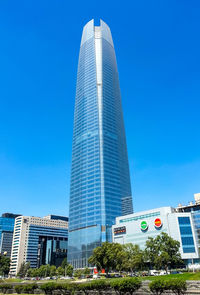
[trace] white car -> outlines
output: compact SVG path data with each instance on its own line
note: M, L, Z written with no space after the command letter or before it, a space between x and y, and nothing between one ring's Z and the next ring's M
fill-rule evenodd
M166 275L171 273L169 272L165 272L167 271L164 270L160 271L160 275Z
M149 272L151 277L152 276L158 276L159 275L159 271L155 270L151 270Z

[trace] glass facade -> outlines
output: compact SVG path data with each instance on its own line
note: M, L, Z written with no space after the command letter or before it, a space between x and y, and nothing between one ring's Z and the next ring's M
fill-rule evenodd
M180 212L191 212L193 220L195 227L196 233L198 240L198 246L200 250L200 204L194 204L192 205L185 206L181 207L179 207L176 209Z
M127 201L130 206L125 206L127 214L133 213L130 181L128 160L124 127L118 74L115 53L113 45L111 33L109 28L102 20L99 27L94 26L94 21L92 20L84 27L82 38L79 57L75 105L73 139L71 178L69 224L69 237L68 260L75 268L80 268L88 265L87 261L91 254L93 249L98 246L104 241L112 239L111 228L115 221L115 217L122 215L122 199Z
M28 242L26 256L26 262L30 262L30 266L33 268L38 267L43 264L48 264L53 265L60 266L64 258L67 257L68 231L67 229L49 227L45 226L34 225L30 225L29 227Z
M53 265L60 266L63 260L63 259L67 257L68 239L68 224L66 221L60 220L57 218L55 219L35 217L21 216L15 220L11 258L10 275L16 275L20 268L22 263L30 262L30 266L34 268L38 267L43 264L49 264Z
M190 218L188 217L178 217L179 227L180 228L181 240L182 245L183 253L195 253L195 247L194 242L191 225Z
M13 236L13 232L5 231L3 231L1 236L0 253L3 254L5 253L7 257L11 257L12 242Z
M192 214L196 230L198 238L199 249L200 247L200 209L197 211L193 211Z
M37 265L39 267L42 265L47 265L45 264L54 265L57 267L61 265L64 258L67 258L67 251L68 243L67 238L54 237L48 236L39 236L38 250Z
M15 217L20 216L18 215L17 215L9 213L4 213L0 218L0 253L2 253L7 252L7 256L10 257L11 253L12 243L12 239L14 228L15 221Z

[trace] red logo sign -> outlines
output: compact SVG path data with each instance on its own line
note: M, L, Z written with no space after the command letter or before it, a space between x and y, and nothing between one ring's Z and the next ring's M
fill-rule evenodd
M160 218L156 218L154 222L154 224L156 228L160 228L162 226L162 222Z
M98 271L95 267L93 271L95 273L93 274L98 274Z

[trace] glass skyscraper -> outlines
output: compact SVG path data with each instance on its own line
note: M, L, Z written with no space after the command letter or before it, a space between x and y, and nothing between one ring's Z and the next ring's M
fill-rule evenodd
M93 249L105 241L111 241L111 227L115 222L115 217L123 215L122 202L127 215L133 213L128 159L120 93L119 80L116 59L111 33L109 28L101 19L100 26L94 26L94 21L92 20L86 24L83 30L79 58L77 79L73 137L71 179L70 200L69 223L68 260L76 269L89 265L87 261L91 254Z
M5 213L0 217L0 254L7 253L6 256L9 257L11 256L12 241L14 228L15 220L15 218L19 216L19 214Z

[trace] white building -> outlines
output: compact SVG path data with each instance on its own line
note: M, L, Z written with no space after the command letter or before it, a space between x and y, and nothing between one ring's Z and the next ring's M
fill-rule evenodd
M22 263L25 262L25 263L30 262L30 266L34 268L39 266L42 264L53 264L59 266L64 258L67 257L68 229L68 221L59 220L59 216L57 216L57 219L50 219L50 217L43 217L45 218L37 217L20 216L15 219L14 233L13 237L11 257L11 261L10 272L11 275L16 275L18 272Z
M162 232L166 233L174 239L180 242L180 251L182 259L184 259L187 264L193 261L199 261L198 242L194 225L191 213L180 213L176 212L174 208L168 207L164 207L141 212L119 217L116 218L116 224L112 226L113 242L123 244L130 243L139 245L141 249L145 249L145 244L149 236L154 238Z

